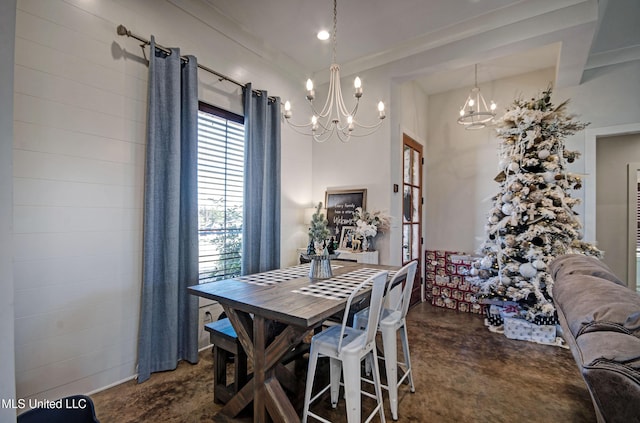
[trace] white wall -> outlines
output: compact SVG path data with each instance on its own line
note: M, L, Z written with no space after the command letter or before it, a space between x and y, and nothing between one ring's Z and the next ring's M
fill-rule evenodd
M253 82L254 89L267 89L270 95L288 97L299 88L289 73L275 67L246 47L253 41L238 35L243 44L231 41L228 25L222 30L204 23L198 17L214 12L190 0L85 1L81 0L19 0L17 10L15 81L14 201L15 342L17 394L18 398L57 398L70 393L91 392L135 375L141 276L143 165L144 167L147 69L137 40L116 36L116 25L123 24L146 39L153 33L158 44L181 47L182 54L194 54L200 63L242 82ZM297 218L300 208L311 201L310 145L283 130L282 264L293 263L299 228L285 223ZM238 89L200 72L200 97L224 107L238 110Z
M0 399L4 401L16 399L15 380L14 349L14 281L12 264L12 218L13 214L12 203L12 187L13 111L14 44L16 0L0 1L0 55L3 59L0 63L0 340ZM15 410L9 407L0 407L0 422L15 422Z

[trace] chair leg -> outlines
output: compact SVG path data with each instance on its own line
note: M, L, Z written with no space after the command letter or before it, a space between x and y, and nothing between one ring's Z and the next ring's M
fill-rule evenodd
M331 402L332 408L336 408L339 399L340 379L342 371L342 362L339 360L334 358L330 358L330 379L331 389L330 387L331 395Z
M385 367L387 379L387 385L389 393L389 399L391 412L393 420L398 420L398 406L397 365L397 336L395 328L391 327L382 327L382 339L383 343Z
M401 334L401 338L404 356L404 361L406 365L407 369L408 377L410 388L410 392L415 393L415 388L413 378L412 366L411 365L410 354L408 340L408 336L407 332L406 323L402 325L400 336Z
M316 368L317 364L318 356L312 345L309 355L309 360L307 374L307 378L305 390L305 396L303 410L302 423L306 423L307 421L313 385Z
M381 423L385 423L384 406L382 394L381 382L377 354L374 347L371 353L367 354L367 357L371 357L371 361L374 363L373 374L374 384L378 406L378 410L380 417Z
M344 383L346 403L347 421L349 423L361 423L361 385L360 362L356 357L344 357L343 370Z

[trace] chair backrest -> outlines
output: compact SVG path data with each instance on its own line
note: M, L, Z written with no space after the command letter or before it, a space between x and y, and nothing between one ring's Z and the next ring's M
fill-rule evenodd
M349 296L343 318L339 342L338 343L338 353L340 353L342 346L342 341L344 338L344 331L347 326L350 308L354 298L372 282L373 284L371 291L369 307L369 314L366 328L364 328L366 335L363 341L362 347L364 347L375 339L379 320L382 309L382 304L386 286L387 286L388 271L381 271L361 283L353 290Z
M394 311L400 312L402 319L406 316L409 306L418 262L414 260L403 266L393 277L388 286L386 296L397 286L404 280L405 283L400 296L394 301L390 301L388 309Z

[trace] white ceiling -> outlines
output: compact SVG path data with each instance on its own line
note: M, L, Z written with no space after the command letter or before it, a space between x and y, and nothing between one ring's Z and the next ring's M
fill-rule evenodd
M640 0L338 0L337 59L344 76L382 65L391 66L394 77L400 80L417 80L428 94L473 85L473 65L478 63L478 81L482 82L555 66L557 75L556 86L579 85L585 70L640 59ZM231 21L225 30L244 35L243 42L266 57L275 57L284 66L312 76L321 83L331 61L332 50L330 41L319 41L315 34L321 29L331 30L333 19L333 0L201 0L214 12ZM229 34L235 40L237 35Z

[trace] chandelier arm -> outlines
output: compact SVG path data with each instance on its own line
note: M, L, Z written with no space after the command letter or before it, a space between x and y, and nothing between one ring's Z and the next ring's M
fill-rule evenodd
M322 117L323 118L327 117L328 114L325 112L318 112L315 108L311 102L310 103L310 108L312 112L318 119L319 121ZM326 109L326 104L325 107Z
M381 118L377 123L370 125L365 125L354 121L354 123L357 128L368 129L376 129L382 125L383 121Z
M337 69L333 68L338 66L332 63L330 71L330 78L328 92L326 100L321 112L316 115L324 117L328 116L331 112L333 108L333 93L335 89L340 89L339 80L338 78L337 88L336 85L336 81L335 74Z
M322 134L326 132L334 129L335 125L332 121L329 120L325 121L318 120L317 124L321 129L322 127L322 131L319 132Z
M350 139L352 134L351 131L344 132L346 131L343 130L341 131L337 131L337 133L338 139L344 143L348 142Z
M295 128L308 128L312 126L312 124L311 123L305 124L296 124L290 121L290 119L286 119L286 121L290 127Z
M484 107L484 111L490 112L489 111L489 107L488 107L484 98L480 93L479 91L478 94L478 95L481 100ZM478 111L480 111L480 107L478 105Z
M307 125L294 125L290 123L289 124L289 125L293 131L294 130L296 133L307 136L309 135L309 131L308 130L304 131L302 131L298 128L305 127L309 126Z
M359 98L356 98L356 102L352 110L349 114L352 117L355 124L355 117L357 113L359 104Z
M313 139L318 143L322 143L328 140L332 136L335 131L335 127L334 129L333 127L331 131L323 131L323 132L319 134L315 133L312 134Z
M341 84L338 65L333 65L336 67L335 74L331 74L335 76L335 90L329 94L334 98L336 106L336 117L339 121L349 116L349 112L347 107L346 107L342 93Z

